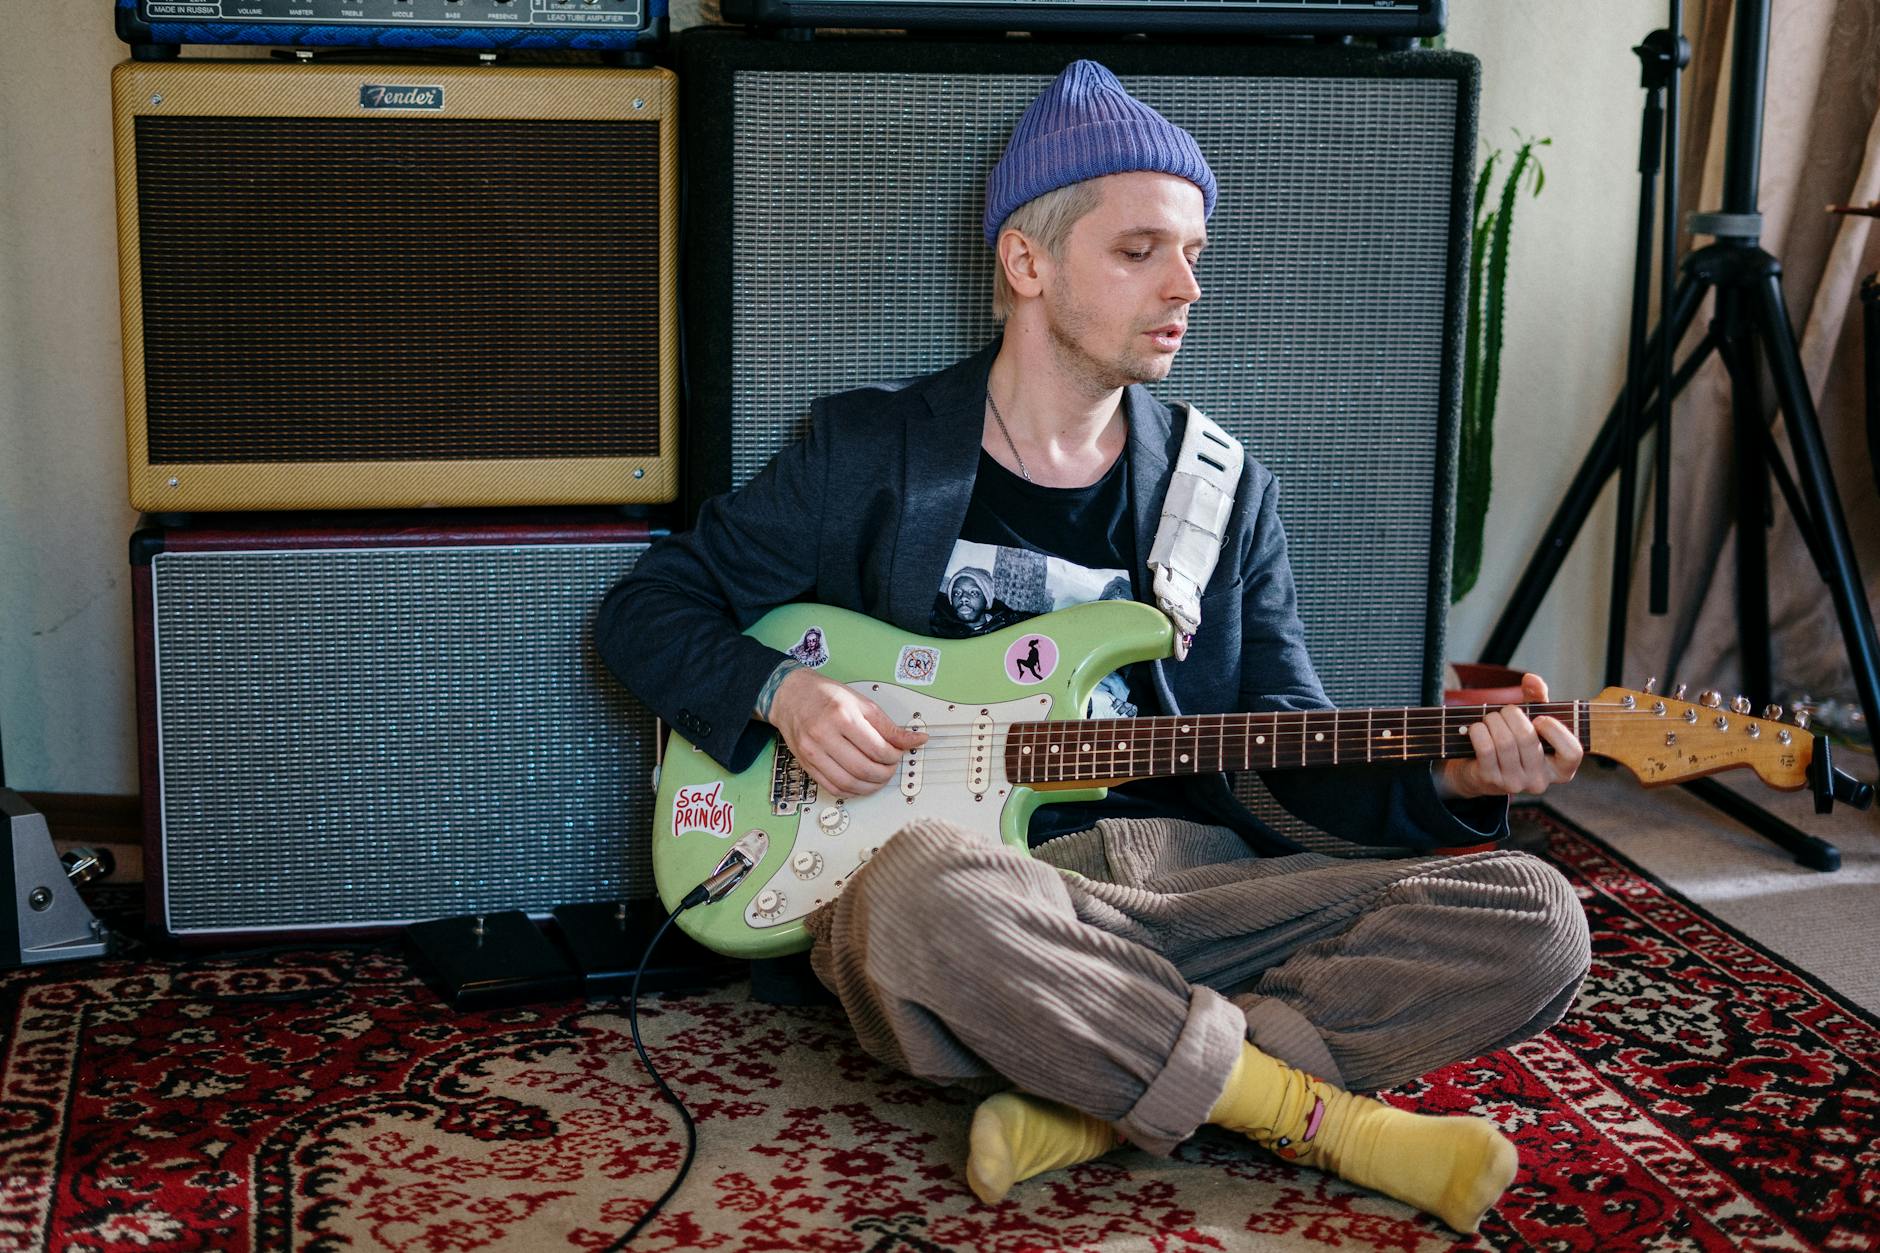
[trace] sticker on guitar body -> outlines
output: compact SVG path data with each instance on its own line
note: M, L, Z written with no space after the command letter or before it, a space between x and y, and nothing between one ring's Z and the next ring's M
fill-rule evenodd
M1011 645L1006 651L1004 658L1006 675L1014 683L1028 685L1042 682L1056 670L1059 652L1056 642L1047 635L1027 634Z
M680 787L674 795L671 832L676 837L694 833L710 834L722 838L730 838L735 829L735 805L730 799L721 799L725 784L721 781L708 785Z
M909 645L901 648L896 672L897 680L904 683L919 685L931 685L935 681L941 650L930 646Z

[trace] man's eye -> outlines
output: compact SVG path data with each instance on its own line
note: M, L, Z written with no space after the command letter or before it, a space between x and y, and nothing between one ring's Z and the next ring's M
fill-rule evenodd
M1141 261L1147 259L1150 254L1148 250L1130 250L1124 249L1122 254L1134 261Z

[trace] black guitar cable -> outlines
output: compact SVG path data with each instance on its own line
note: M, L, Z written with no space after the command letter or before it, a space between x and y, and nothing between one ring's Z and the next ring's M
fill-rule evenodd
M689 892L654 934L636 971L627 1001L623 1002L617 994L613 998L615 1005L624 1009L628 1017L633 1045L645 1070L665 1099L677 1110L687 1132L686 1153L675 1179L629 1229L608 1247L605 1253L617 1253L625 1248L638 1233L643 1230L676 1192L688 1174L696 1152L696 1129L688 1110L655 1070L641 1041L637 1020L637 1002L641 978L659 941L681 913L696 906L720 900L736 886L755 864L740 851L735 848L716 872Z

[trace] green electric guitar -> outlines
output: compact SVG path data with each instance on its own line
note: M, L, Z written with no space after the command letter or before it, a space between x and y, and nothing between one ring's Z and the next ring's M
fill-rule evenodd
M722 900L680 913L679 926L707 947L733 958L777 956L808 948L803 917L833 897L894 832L916 818L945 819L998 836L1015 850L1026 851L1028 819L1041 804L1102 798L1108 787L1133 779L1222 771L1429 760L1473 755L1466 731L1489 707L1356 709L1088 720L1080 717L1096 684L1123 665L1170 655L1173 629L1160 611L1135 601L1103 601L1058 611L980 637L956 640L911 637L864 615L805 603L778 608L747 632L877 701L899 724L924 731L929 740L903 757L897 779L868 797L825 798L780 742L774 740L745 771L732 773L674 732L668 740L655 807L653 863L659 893L668 911L701 882L745 858L751 867ZM1560 719L1591 753L1616 759L1651 786L1747 765L1773 788L1806 786L1814 741L1805 729L1721 707L1714 692L1700 705L1610 687L1593 700L1523 706Z

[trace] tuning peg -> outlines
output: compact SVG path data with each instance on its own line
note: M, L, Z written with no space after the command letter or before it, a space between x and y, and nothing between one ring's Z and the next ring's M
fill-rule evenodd
M1683 700L1686 694L1688 685L1681 683L1677 685L1672 694L1674 699Z
M1809 724L1812 715L1808 709L1804 708L1796 710L1793 720L1795 725L1799 728L1805 729Z
M1720 708L1722 704L1722 694L1715 689L1707 689L1699 694L1699 702L1707 708Z
M1748 698L1739 694L1731 701L1731 707L1736 713L1748 715L1754 707Z
M1765 720L1780 721L1783 713L1782 705L1772 703L1765 705L1762 715Z
M1656 685L1658 681L1655 675L1647 679L1642 690L1646 695L1655 694Z

